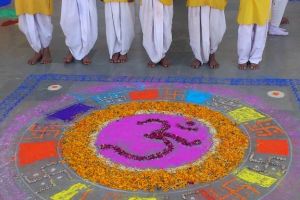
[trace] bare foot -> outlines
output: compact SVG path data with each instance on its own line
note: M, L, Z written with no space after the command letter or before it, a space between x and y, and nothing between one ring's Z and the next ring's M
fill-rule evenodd
M124 63L128 61L128 58L127 54L123 55L120 54L119 58L119 62L122 63Z
M208 64L211 69L214 69L219 67L219 63L217 61L215 57L215 54L210 54L209 59L209 60Z
M281 21L281 25L289 24L289 19L287 17L283 17Z
M148 62L148 67L154 68L154 66L155 68L157 64L151 61Z
M120 53L115 53L112 55L112 59L110 59L110 63L120 63L119 59L120 55Z
M244 64L239 64L238 67L240 70L246 70L248 66L248 64L246 63L242 63Z
M166 68L168 68L170 66L170 62L165 56L159 63L160 65Z
M30 65L34 65L39 62L41 61L43 55L41 50L40 52L37 53L36 51L35 54L29 59L27 63Z
M42 57L41 64L48 64L52 62L51 52L50 51L49 47L45 48L42 50L42 55L43 55Z
M254 70L255 70L259 69L259 65L254 63L250 63L249 67L248 65L249 69Z
M201 67L202 65L201 61L199 61L199 60L195 58L192 62L191 65L192 68L196 69Z
M92 63L92 61L88 56L88 55L84 57L81 62L83 63L81 64L88 65Z
M69 64L73 62L74 60L74 58L71 52L69 51L65 57L64 58L64 62L65 64Z

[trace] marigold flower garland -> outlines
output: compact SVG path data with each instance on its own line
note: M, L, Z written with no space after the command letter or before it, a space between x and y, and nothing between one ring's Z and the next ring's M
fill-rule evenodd
M61 142L62 155L67 164L81 177L104 186L117 189L134 191L139 190L148 191L161 190L166 191L184 188L190 184L198 184L211 182L221 178L229 174L240 164L244 157L248 146L248 139L239 128L222 114L203 106L178 102L153 101L149 102L131 102L117 105L113 105L103 110L97 110L75 123L75 125L65 132ZM219 141L216 147L210 152L202 158L201 162L197 162L173 169L168 170L160 169L133 170L119 164L109 162L104 158L98 155L93 144L95 138L95 134L108 122L115 119L134 115L142 111L175 113L187 116L191 116L196 119L202 119L210 123L216 129L215 139Z

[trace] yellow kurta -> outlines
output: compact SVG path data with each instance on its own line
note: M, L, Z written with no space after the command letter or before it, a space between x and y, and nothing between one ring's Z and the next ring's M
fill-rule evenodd
M163 4L169 6L173 5L173 0L158 0ZM146 0L140 0L140 4L142 4L142 1L148 1Z
M161 0L159 1L165 5L169 6L173 5L173 0Z
M248 25L253 24L262 25L260 26L265 25L269 22L271 11L271 0L240 0L240 5L238 17L238 24Z
M101 0L105 3L116 2L123 3L130 2L134 2L134 0Z
M216 9L223 10L224 10L227 4L227 0L187 0L187 6L190 7L196 7L205 6L209 6Z
M15 0L15 4L16 10L17 15L28 14L37 14L52 15L53 11L53 0Z

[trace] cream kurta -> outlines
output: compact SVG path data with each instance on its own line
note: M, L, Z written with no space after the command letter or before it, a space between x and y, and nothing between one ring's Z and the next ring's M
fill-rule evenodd
M270 24L273 26L278 27L279 27L285 11L288 1L289 0L273 0L272 7L272 16Z
M219 45L223 37L226 30L226 23L224 11L228 0L187 0L188 10L188 24L189 28L190 44L195 57L198 60L202 63L207 63L209 60L209 56L217 51Z
M107 42L110 58L111 60L115 53L119 53L122 55L126 55L130 48L135 35L134 25L135 23L135 6L134 2L123 2L123 0L118 0L121 2L117 2L116 0L106 0L105 7L105 12L106 34Z
M98 36L98 20L97 13L96 0L62 0L61 18L60 23L63 31L66 37L66 44L69 48L70 51L76 60L80 60L87 56L95 44Z
M157 63L166 56L166 54L170 47L172 40L172 31L173 9L173 5L167 5L163 4L160 0L144 0L140 6L140 18L141 26L143 34L143 45L148 55L153 63Z
M51 21L51 17L53 10L53 0L15 0L15 4L16 12L19 17L19 27L26 37L30 45L35 52L40 52L43 48L47 48L50 44L52 37L53 27Z
M19 19L19 29L23 32L26 37L28 42L34 51L38 53L39 52L44 48L50 47L49 46L52 39L53 26L51 22L51 16L49 16L41 14L23 14L18 17Z

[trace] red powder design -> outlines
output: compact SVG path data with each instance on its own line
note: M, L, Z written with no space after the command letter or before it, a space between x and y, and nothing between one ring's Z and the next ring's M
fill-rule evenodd
M149 90L137 91L133 91L129 93L130 99L133 100L153 100L158 98L159 96L159 91L156 89L147 89Z
M26 143L22 143L19 145L19 149L18 156L19 166L24 166L41 160L58 157L57 151L56 146L57 148L56 142L52 141L47 141L49 142L44 142Z
M3 27L4 27L17 24L18 22L18 20L6 20L8 21L4 21L1 25Z
M287 156L289 155L289 145L287 140L257 140L256 143L256 149L257 153L267 154L271 154Z

